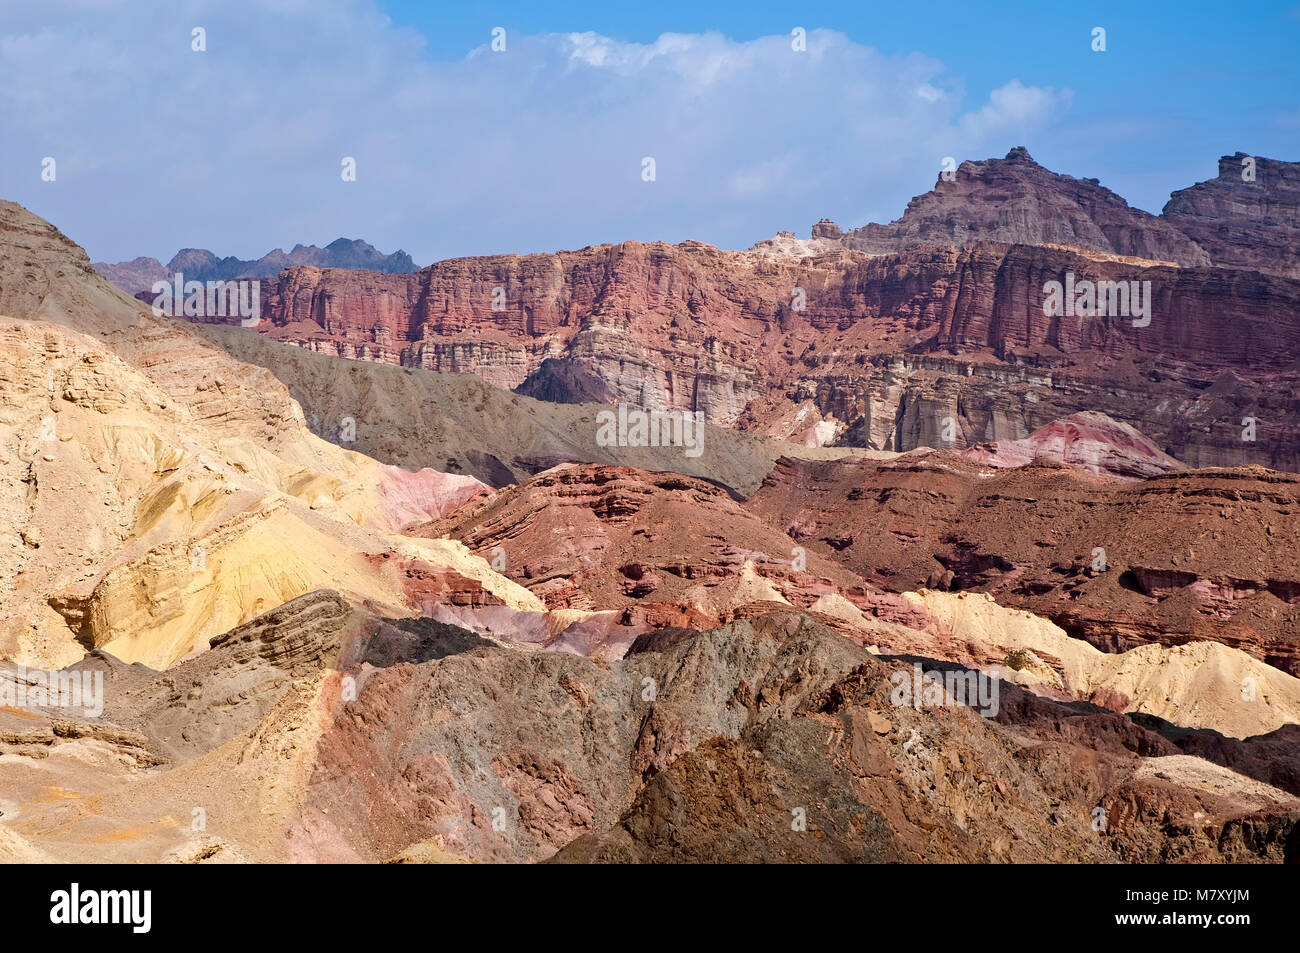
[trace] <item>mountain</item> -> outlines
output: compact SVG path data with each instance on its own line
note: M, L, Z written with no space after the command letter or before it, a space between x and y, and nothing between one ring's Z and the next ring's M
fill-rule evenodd
M698 629L720 625L751 604L768 603L817 610L828 605L902 624L924 621L905 601L887 595L823 557L801 555L787 535L752 513L718 486L678 474L655 474L629 467L568 465L551 469L476 506L466 506L409 533L456 539L478 554L501 554L505 574L530 590L550 608L613 609L627 618Z
M0 341L8 371L0 383L7 414L0 423L4 514L13 531L0 554L1 653L17 662L64 665L93 648L161 669L206 646L206 639L326 582L399 614L423 600L417 586L394 577L384 560L395 559L427 574L429 583L468 593L481 602L535 606L531 597L462 549L439 541L404 541L387 535L409 522L423 522L488 487L469 477L389 467L315 437L286 389L268 371L239 362L206 342L191 325L159 317L99 278L82 250L37 217L6 201L0 207Z
M165 267L155 259L142 257L114 264L98 262L93 267L111 283L132 295L149 291L156 281L172 281L177 273L185 274L187 280L202 281L273 277L285 268L306 265L322 268L336 268L372 271L389 274L414 272L418 269L408 254L400 250L386 256L365 241L339 238L324 247L297 245L287 254L282 249L275 249L257 260L242 260L232 256L220 258L206 249L181 249Z
M1174 192L1158 217L1134 208L1094 179L1078 179L1049 171L1036 163L1023 147L1014 148L1003 158L963 163L949 174L941 173L933 190L913 198L900 219L887 225L871 224L846 231L827 218L813 225L809 240L798 241L789 231L754 247L777 251L825 254L841 247L887 255L930 244L966 248L982 242L1062 247L1182 266L1243 269L1292 278L1300 277L1300 164L1240 152L1218 159L1218 177Z
M822 222L813 240L780 239L737 253L694 242L608 245L550 254L448 260L408 276L293 267L263 287L260 334L322 354L476 376L497 387L553 397L702 412L710 423L812 445L829 444L895 451L1019 439L1077 412L1099 411L1148 435L1161 451L1192 465L1249 465L1300 471L1300 437L1290 425L1300 381L1300 279L1219 264L1167 221L1132 209L1096 184L1050 173L1015 150L1009 158L962 165L955 180L916 200L898 223L845 234ZM1078 288L1080 308L1053 313L1051 297ZM963 222L960 234L942 223Z
M980 242L1028 245L1054 245L1189 267L1210 265L1210 256L1172 223L1129 206L1121 197L1101 186L1096 179L1079 179L1049 171L1034 161L1026 149L1017 146L1003 158L962 163L948 180L942 172L933 190L911 200L901 218L888 225L871 224L845 232L839 240L846 247L878 254L894 253L921 245L945 245L964 248ZM818 226L823 236L832 232L825 221Z
M850 248L822 258L654 244L445 264L408 276L295 267L272 282L280 318L256 330L173 321L105 282L71 239L16 205L0 202L0 484L7 535L0 547L0 859L129 862L1116 861L1294 862L1300 819L1300 679L1296 678L1294 476L1261 468L1190 468L1140 429L1101 411L1168 397L1152 421L1187 418L1179 397L1210 373L1205 408L1244 392L1280 396L1295 349L1286 318L1266 315L1260 293L1286 300L1294 281L1246 270L1143 266L1203 308L1140 344L1093 330L988 319L1032 261L1114 276L1115 257L1000 243L873 256ZM705 402L716 422L645 447L608 422L654 402L677 409ZM894 429L835 373L906 375L908 359L930 408L898 386ZM405 367L378 360L406 345L352 321L359 306L452 343ZM1230 317L1281 352L1253 372L1219 335ZM31 690L71 679L104 686L97 705L71 705ZM470 369L559 400L622 399L633 407L537 400L458 372ZM969 423L998 389L986 440L972 442L942 408ZM813 313L780 308L792 279L806 282ZM892 448L817 446L850 433ZM1282 404L1260 433L1284 430L1296 414ZM962 289L941 294L943 268L962 269ZM406 284L440 293L412 302L390 291ZM921 434L952 446L900 449ZM1020 434L1019 420L1069 409Z
M345 418L356 422L347 446L383 462L415 470L426 468L472 476L495 488L523 482L534 474L564 463L603 463L682 473L707 479L741 497L756 490L779 457L786 455L820 459L871 452L850 448L808 448L733 429L704 425L701 453L693 458L674 446L602 446L597 440L597 415L604 408L592 404L550 403L490 386L477 377L342 358L243 332L242 328L218 325L193 325L201 335L240 361L266 368L283 381L302 408L309 427L317 435L338 442Z
M1300 165L1238 153L1220 158L1218 178L1175 192L1162 211L1162 217L1206 250L1216 266L1246 269L1300 279Z
M599 663L564 651L529 654L428 619L384 619L351 606L332 591L310 592L213 640L209 650L162 673L92 654L76 670L101 674L108 689L102 719L0 714L6 744L2 851L31 860L220 862L820 861L967 862L1292 862L1299 814L1293 726L1243 740L1208 731L1186 732L1155 716L1127 716L1092 704L1058 701L1000 681L995 715L983 718L967 705L901 706L890 697L915 665L937 678L965 671L944 663L878 656L806 616L785 610L634 646L624 658ZM50 785L71 795L93 784L94 798L49 798ZM40 773L22 767L39 751Z
M1072 636L1112 653L1154 643L1170 646L1209 639L1237 648L1270 665L1300 677L1300 579L1294 569L1300 545L1292 514L1300 504L1300 478L1259 468L1170 471L1139 481L1100 476L1044 458L1026 466L991 471L965 454L935 451L907 454L890 461L780 461L745 507L803 546L858 574L863 580L901 593L925 587L991 593L1001 604L1028 609L1056 623Z

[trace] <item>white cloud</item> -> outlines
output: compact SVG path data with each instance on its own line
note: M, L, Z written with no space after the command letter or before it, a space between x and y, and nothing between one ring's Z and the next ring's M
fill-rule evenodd
M1029 87L1014 79L991 92L987 103L977 111L962 117L962 126L973 137L982 138L1040 127L1049 120L1055 112L1067 108L1072 98L1072 92L1068 90L1058 92L1052 88Z
M726 246L744 246L784 228L805 232L822 215L855 226L869 210L892 219L911 195L931 187L942 157L977 158L1000 154L1051 124L1069 102L1068 94L1008 81L971 112L961 112L962 86L929 56L890 56L831 31L810 31L805 52L792 51L788 34L737 42L717 33L663 35L650 44L629 43L591 33L509 36L506 53L491 52L488 38L456 62L431 61L418 34L396 28L366 0L327 4L262 0L239 7L196 0L163 8L51 0L0 23L0 193L44 214L98 258L167 257L184 245L252 258L276 246L360 236L388 251L404 246L419 262L461 254L548 250L606 241L697 238ZM58 182L40 182L40 159L58 159ZM340 159L357 157L357 183L340 181ZM208 52L191 52L190 29L206 28ZM655 156L658 181L641 181L641 158Z

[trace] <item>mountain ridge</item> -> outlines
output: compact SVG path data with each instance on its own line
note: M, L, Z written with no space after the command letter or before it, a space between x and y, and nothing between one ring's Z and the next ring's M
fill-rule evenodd
M783 456L749 500L719 485L726 469L737 486L765 470L776 442L760 434L709 432L700 479L669 472L676 447L603 447L589 422L598 404L550 405L470 379L434 381L425 372L312 354L237 327L198 327L160 315L107 283L71 239L16 205L0 202L0 497L11 532L0 537L0 687L22 686L26 701L0 707L0 857L160 862L532 860L1281 861L1296 859L1299 687L1288 620L1254 612L1299 604L1290 523L1262 527L1244 513L1293 511L1295 477L1263 471L1183 472L1133 429L1085 414L1006 446L902 454L805 448L820 463ZM726 287L677 281L692 263L736 260L695 246L678 262L660 245L606 257L609 294L582 323L616 332L642 311L671 320L730 299ZM1025 582L1047 601L1089 588L1083 562L1094 539L1105 543L1128 604L1122 631L1082 633L993 601ZM341 444L343 417L372 445L452 461L429 422L471 416L456 452L494 450L496 490L468 476L390 466L312 434L317 413ZM100 710L41 705L25 693L33 672L13 663L42 664L107 684ZM1142 552L1119 541L1162 488L1194 499L1200 514L1180 537L1139 527ZM1015 507L1063 508L1074 498L1080 518L1075 540L1031 532ZM941 511L982 489L999 502L961 539L947 539L964 522ZM1140 627L1163 607L1201 623L1169 645ZM594 380L555 366L533 383L557 397L583 396ZM901 704L891 689L925 670L947 692ZM760 323L761 300L740 287L734 320ZM1120 504L1104 535L1084 524L1104 497ZM942 568L969 593L909 588ZM498 318L528 333L546 325L541 307ZM781 283L792 274L751 255L755 280ZM1203 556L1170 549L1214 529ZM596 446L608 465L552 459L555 448L587 458ZM369 442L393 411L409 428ZM180 822L198 804L210 806L202 832ZM1012 246L988 246L964 260L973 267ZM882 308L901 341L916 329ZM1248 618L1217 623L1242 598ZM835 332L841 321L821 315L809 327ZM303 268L314 276L393 277ZM974 680L982 701L951 693ZM804 810L814 837L790 824ZM416 402L452 402L419 416ZM1272 632L1243 628L1276 618Z
M410 273L419 270L409 255L401 249L386 256L364 240L340 237L322 248L314 245L297 244L287 253L277 247L260 258L246 260L231 256L220 258L208 249L181 248L165 266L155 258L143 257L114 263L96 262L93 267L111 283L132 295L150 290L155 281L172 281L176 273L183 273L187 280L207 281L273 277L285 268L306 265L317 267L375 271L386 274Z

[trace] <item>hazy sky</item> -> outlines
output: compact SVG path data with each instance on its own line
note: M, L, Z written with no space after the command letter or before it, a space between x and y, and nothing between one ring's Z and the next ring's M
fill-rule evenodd
M987 158L1022 144L1049 169L1100 179L1135 205L1158 212L1171 190L1214 176L1218 156L1236 151L1300 160L1300 8L1295 2L1070 4L848 3L443 4L364 0L272 0L109 3L102 0L0 0L0 193L54 222L97 260L170 256L186 245L251 259L275 247L361 237L387 252L403 247L421 264L456 255L544 251L629 239L697 240L741 248L785 228L803 235L823 215L848 226L897 218L910 196L931 188L943 158ZM341 179L343 157L356 159L356 182ZM1092 51L1094 26L1106 29L1106 52ZM192 50L195 27L206 30L206 51ZM504 28L505 51L491 49L494 27ZM645 157L655 159L655 182L642 180ZM42 180L44 158L55 159L55 181ZM793 49L793 29L806 30L806 50Z

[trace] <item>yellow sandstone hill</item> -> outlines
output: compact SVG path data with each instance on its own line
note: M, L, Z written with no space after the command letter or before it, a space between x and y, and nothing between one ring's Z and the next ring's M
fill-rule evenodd
M969 658L983 664L997 664L1002 677L1033 690L1056 690L1077 698L1094 699L1108 707L1154 715L1181 726L1210 728L1241 739L1271 731L1284 724L1300 722L1300 680L1241 651L1204 640L1170 648L1151 643L1120 654L1105 654L1086 642L1072 637L1048 620L1024 611L1000 606L987 593L953 593L925 590L904 595L933 619L932 633L942 639L946 657Z
M92 647L160 669L208 646L206 640L308 591L328 587L387 615L419 614L432 597L540 613L541 601L456 543L400 537L400 528L433 519L489 488L469 477L391 467L318 438L308 430L301 410L273 375L227 356L183 323L159 317L99 279L82 251L49 225L12 203L0 203L0 607L0 657L36 666L57 667L73 663ZM436 582L417 591L412 575Z

